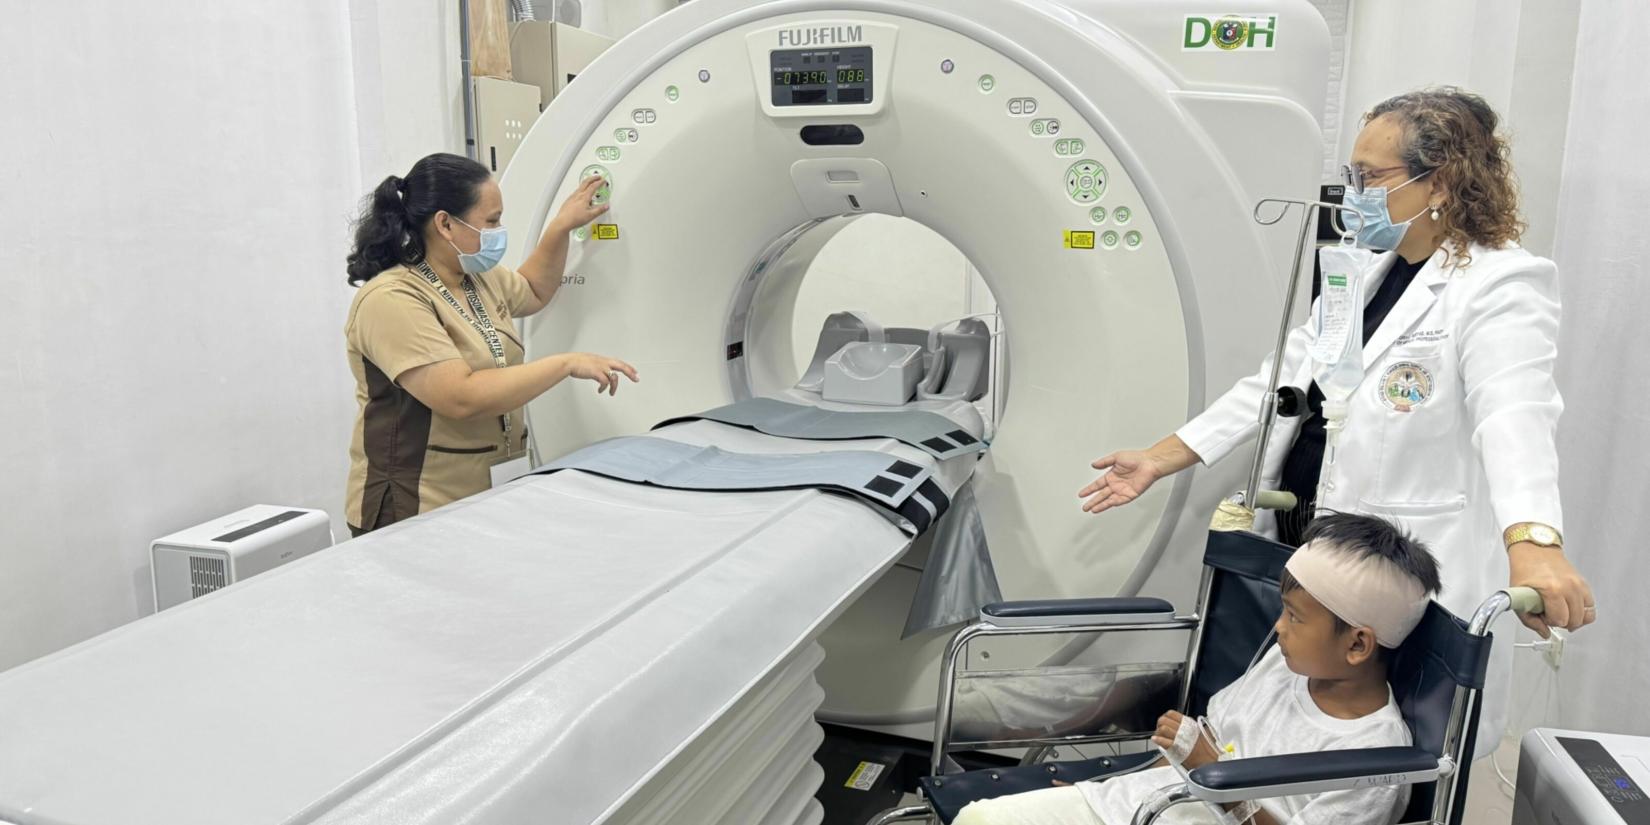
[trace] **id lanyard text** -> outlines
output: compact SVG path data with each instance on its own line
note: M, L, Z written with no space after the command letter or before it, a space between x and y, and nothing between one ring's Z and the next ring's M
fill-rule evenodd
M418 262L417 268L421 275L427 279L445 301L468 323L480 334L493 358L496 367L502 369L508 365L501 335L494 326L478 294L472 277L466 273L463 279L463 289L472 313L467 313L437 274L424 262ZM511 416L507 413L499 417L504 442L503 455L507 458L511 453Z

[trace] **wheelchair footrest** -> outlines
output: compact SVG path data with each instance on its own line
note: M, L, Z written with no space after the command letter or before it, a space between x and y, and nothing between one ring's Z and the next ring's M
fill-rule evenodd
M1099 778L1133 770L1155 761L1161 755L1154 750L1144 753L1077 761L979 770L939 777L924 777L918 782L942 823L949 823L971 802L1051 787L1054 780L1071 783Z

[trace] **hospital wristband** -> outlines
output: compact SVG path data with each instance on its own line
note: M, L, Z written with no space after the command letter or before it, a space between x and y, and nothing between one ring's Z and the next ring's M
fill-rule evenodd
M1176 731L1175 737L1169 748L1165 750L1165 754L1170 761L1181 765L1193 751L1201 733L1201 725L1191 717L1182 717Z
M1247 800L1236 804L1230 809L1219 807L1221 825L1241 825L1253 817L1262 808L1257 800Z

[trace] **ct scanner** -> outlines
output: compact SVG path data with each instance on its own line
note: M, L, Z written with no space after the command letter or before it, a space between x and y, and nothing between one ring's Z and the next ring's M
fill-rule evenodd
M521 145L501 183L517 254L584 175L607 175L611 213L578 237L556 302L523 329L530 356L578 349L619 355L642 369L643 381L610 400L563 386L527 408L539 459L578 458L593 441L648 433L657 423L755 397L850 411L799 390L793 335L800 285L822 247L866 213L902 216L940 233L982 273L1003 314L996 417L957 400L914 403L990 444L986 452L937 459L892 436L808 443L707 420L675 422L651 437L747 458L845 450L916 464L950 496L971 481L1001 588L1009 599L1137 592L1149 577L1188 596L1209 510L1242 482L1238 467L1192 474L1100 519L1081 514L1073 492L1092 478L1090 458L1160 438L1257 363L1275 330L1293 238L1265 234L1249 217L1260 197L1309 197L1319 177L1327 29L1305 0L1260 0L1224 22L1193 3L1113 0L693 0L617 43L559 96ZM519 480L132 624L0 676L0 823L668 822L820 823L817 719L913 733L931 712L941 630L900 638L917 573L899 565L920 532L853 498L791 488L732 494L642 486L569 470ZM1030 661L1069 654L1048 646L1001 654Z
M1253 368L1273 334L1290 247L1269 244L1249 216L1257 198L1311 196L1319 167L1327 36L1314 10L1297 4L1262 4L1279 27L1275 51L1185 49L1186 20L1206 8L1157 2L718 3L696 0L618 45L549 110L518 151L502 182L511 236L537 238L547 214L588 173L609 177L615 240L581 232L558 301L527 326L529 354L588 350L624 356L646 376L619 405L582 393L550 393L527 407L540 456L555 457L597 439L641 431L670 416L788 390L796 381L791 327L799 289L813 256L847 223L868 211L903 216L941 233L980 270L1002 310L1007 342L1002 420L974 481L1002 589L1015 598L1134 592L1168 545L1201 534L1213 499L1242 485L1217 474L1196 492L1189 525L1178 524L1190 484L1096 519L1073 507L1073 492L1094 477L1086 462L1116 448L1152 444ZM869 725L927 720L944 633L903 641L886 633L909 604L916 575L896 567L825 638L826 715ZM796 103L782 76L814 56L863 69L864 81L829 87L832 102ZM1071 249L1066 234L1095 232L1094 249Z

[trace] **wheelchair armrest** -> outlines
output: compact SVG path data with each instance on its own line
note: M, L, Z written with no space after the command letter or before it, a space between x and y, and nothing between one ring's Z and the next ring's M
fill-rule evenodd
M1192 791L1201 800L1218 803L1379 786L1416 784L1436 780L1441 773L1439 757L1415 746L1366 749L1338 750L1232 760L1208 764L1190 772Z
M993 603L983 606L980 611L980 620L999 626L1129 624L1163 621L1175 618L1173 606L1165 600L1156 598L1087 598L1079 599L1032 600Z

